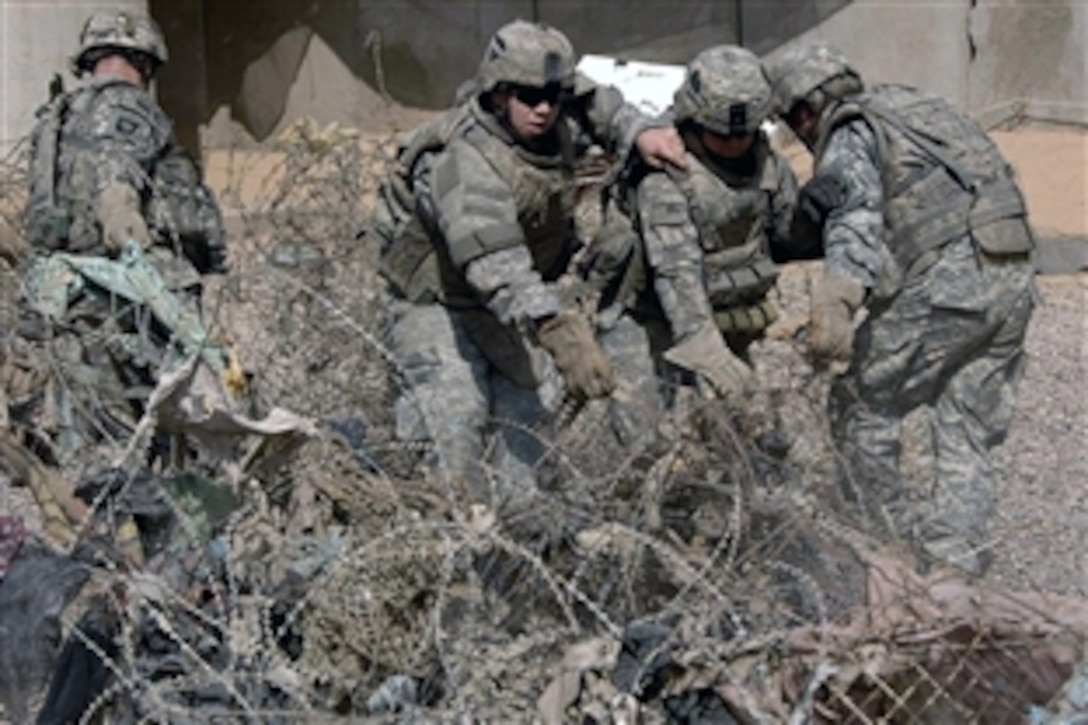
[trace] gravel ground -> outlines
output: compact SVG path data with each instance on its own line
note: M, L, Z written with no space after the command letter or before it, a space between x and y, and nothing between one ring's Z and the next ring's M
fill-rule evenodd
M1029 363L1018 394L1016 414L1007 441L994 451L999 470L999 508L992 528L995 559L987 578L1015 589L1088 595L1088 496L1088 422L1083 385L1088 348L1088 273L1076 275L1036 277L1044 303L1035 312L1027 338ZM779 279L778 301L785 314L776 327L776 338L760 344L757 356L761 385L783 411L781 425L794 441L793 457L805 472L806 481L826 473L828 439L823 411L828 381L826 375L814 376L802 355L803 345L789 338L807 310L807 286L819 267L818 262L788 267ZM921 410L909 416L904 427L903 473L909 490L920 496L931 473L932 456L927 450L926 413Z
M1065 593L1088 594L1088 496L1088 414L1085 406L1086 354L1088 350L1088 275L1037 278L1045 304L1036 311L1028 336L1029 364L1018 398L1017 413L1010 435L996 457L1006 471L1000 492L999 521L995 524L996 552L994 579L1014 586Z

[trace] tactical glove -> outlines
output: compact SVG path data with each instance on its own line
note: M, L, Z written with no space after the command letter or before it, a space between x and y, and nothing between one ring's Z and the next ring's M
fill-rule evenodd
M152 245L146 222L141 213L140 201L136 190L124 184L116 183L104 189L99 196L97 210L97 217L102 230L103 242L108 250L117 253L123 250L126 242L132 241L145 250Z
M819 175L814 177L801 188L798 197L798 208L805 220L817 228L821 230L827 217L831 211L843 205L846 200L845 189L837 178L826 175Z
M207 248L204 263L199 270L201 274L220 275L224 275L228 273L229 269L227 261L227 253L225 247L219 246L211 246Z
M719 395L727 399L737 400L752 388L752 370L728 348L717 328L709 323L664 352L664 358L672 364L695 373L705 379Z
M581 399L604 397L614 389L615 381L612 365L600 346L588 321L583 315L573 312L563 312L540 323L537 329L537 340L552 356L570 394Z
M812 356L817 360L836 361L848 361L851 355L854 333L853 316L863 301L866 293L865 287L854 279L826 271L812 288L809 327L809 345Z

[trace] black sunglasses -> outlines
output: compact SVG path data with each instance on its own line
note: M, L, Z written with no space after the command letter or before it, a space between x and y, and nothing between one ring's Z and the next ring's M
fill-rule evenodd
M805 104L804 101L796 101L785 114L783 118L790 127L793 128L798 126L801 120L801 113Z
M544 101L553 106L559 103L563 95L563 87L557 84L549 84L543 87L523 86L514 86L511 90L512 95L520 102L530 107L535 107Z
M737 140L753 136L756 132L744 129L722 133L716 130L710 128L704 127L707 132L712 135L725 140Z

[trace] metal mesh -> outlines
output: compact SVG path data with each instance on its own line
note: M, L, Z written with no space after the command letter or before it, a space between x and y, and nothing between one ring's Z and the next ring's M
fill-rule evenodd
M788 337L767 342L774 368L760 371L763 389L755 402L797 436L792 451L806 466L771 457L714 401L689 400L665 423L674 433L622 448L606 435L602 409L589 404L563 430L542 470L540 495L516 507L471 507L452 483L417 471L419 451L399 445L394 437L391 407L401 379L383 346L382 288L376 276L376 241L363 234L374 188L393 151L393 138L359 138L352 132L303 124L264 148L217 153L208 161L230 224L230 276L208 282L207 317L236 347L250 375L257 409L279 404L324 422L324 432L276 475L240 492L244 502L219 532L216 564L182 587L163 570L131 575L117 568L98 571L106 609L119 619L116 652L97 647L71 611L62 618L67 639L83 641L109 669L109 684L89 710L111 712L118 721L230 713L268 721L312 721L402 709L418 722L468 716L484 720L618 720L635 713L651 721L926 723L1015 722L1076 706L1061 690L1083 664L1088 602L940 576L920 577L906 552L876 543L829 494L823 399L826 384L806 366ZM21 189L17 159L3 178L6 221ZM166 642L177 672L162 677L163 655L149 648L149 631ZM12 307L19 276L8 272L4 310ZM0 502L20 501L24 491L4 483ZM33 507L23 507L31 528L43 532Z

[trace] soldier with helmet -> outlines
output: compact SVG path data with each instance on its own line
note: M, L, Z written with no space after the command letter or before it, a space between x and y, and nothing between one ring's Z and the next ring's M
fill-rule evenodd
M81 386L58 386L53 418L69 428L58 435L58 456L63 457L82 445L74 441L101 436L125 438L141 413L130 385L142 389L155 381L175 341L211 352L198 321L202 274L225 272L225 241L220 211L194 160L174 137L171 120L150 94L150 83L169 56L162 34L152 19L126 11L96 11L84 24L72 63L73 73L84 81L66 93L55 80L53 98L39 110L31 139L30 188L22 226L32 257L27 283L29 307L54 324L44 337L64 362L63 369ZM133 292L133 275L117 271L136 257L144 273L141 293ZM56 270L78 268L79 285L70 284ZM77 402L68 398L77 387L91 398ZM77 423L78 411L93 419Z
M987 525L995 506L994 470L989 450L1003 439L1010 423L1014 393L1025 363L1024 338L1035 302L1031 255L1034 243L1023 199L1010 167L982 127L946 101L910 87L889 84L870 87L839 49L819 43L789 49L769 70L780 114L815 156L815 175L803 191L804 205L817 215L826 252L823 273L812 290L809 343L817 359L849 361L849 369L833 383L830 398L833 432L847 462L842 477L848 497L861 499L862 510L879 532L913 541L925 564L946 563L977 575L988 565ZM899 469L900 429L904 416L918 407L930 408L936 484L926 505L911 511L905 503ZM864 306L868 314L855 331L853 314Z
M126 11L104 10L93 14L84 25L72 64L74 75L88 80L72 91L58 93L37 113L39 119L32 136L31 192L24 216L24 231L33 249L115 254L126 241L133 241L156 256L189 261L191 270L175 269L179 289L199 283L198 273L223 271L226 260L221 215L212 194L202 182L199 168L174 137L171 121L148 90L159 68L169 60L162 32L151 18Z
M768 294L777 280L777 262L806 256L789 241L798 186L788 162L772 148L762 125L773 112L771 91L758 57L742 47L721 44L699 53L690 63L669 111L687 151L687 173L674 169L635 169L612 212L625 207L631 214L645 268L632 288L618 292L616 302L631 312L618 318L601 339L618 366L645 365L650 356L632 354L632 345L653 350L658 374L674 378L662 360L710 384L722 397L738 400L752 384L748 350L777 316ZM642 404L653 405L657 375L649 370L625 375L643 382ZM640 336L627 329L637 322L647 333Z
M635 152L651 164L683 163L682 148L671 127L653 124L612 88L596 86L575 73L575 53L565 34L547 25L518 20L499 28L489 41L471 89L458 94L467 100L405 140L393 174L384 186L374 228L384 242L382 270L393 294L391 343L409 388L397 405L399 434L433 439L446 467L478 496L483 493L484 436L493 417L501 420L500 468L513 489L528 489L538 445L530 429L546 420L564 396L581 400L609 394L614 376L587 320L564 303L557 283L578 247L574 214L576 167L594 144L621 158Z

